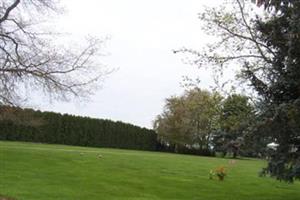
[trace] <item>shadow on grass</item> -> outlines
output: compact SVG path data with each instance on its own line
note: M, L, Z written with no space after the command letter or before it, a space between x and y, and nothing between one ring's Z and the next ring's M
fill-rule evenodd
M218 158L219 158L231 160L244 160L251 161L262 160L266 160L263 158L249 157L242 157L238 156L234 158L235 157L229 156L223 156L217 155L213 157Z

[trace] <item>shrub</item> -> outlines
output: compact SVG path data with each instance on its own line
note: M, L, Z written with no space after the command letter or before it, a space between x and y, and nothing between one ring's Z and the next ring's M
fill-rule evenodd
M218 176L219 181L223 181L225 177L227 174L225 167L221 166L219 167L214 170L210 170L209 177L209 179L214 179L212 178L216 176L217 178Z

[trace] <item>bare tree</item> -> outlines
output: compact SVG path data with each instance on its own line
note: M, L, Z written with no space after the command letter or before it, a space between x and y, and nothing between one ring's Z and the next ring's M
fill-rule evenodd
M92 93L99 83L108 72L104 70L98 62L99 48L103 41L94 38L86 40L86 46L80 50L67 45L59 45L57 41L57 35L48 31L43 31L41 27L41 19L60 12L57 0L3 0L0 4L0 104L13 105L21 104L26 98L24 94L33 91L40 91L48 95L52 99L68 100L73 97L87 97Z

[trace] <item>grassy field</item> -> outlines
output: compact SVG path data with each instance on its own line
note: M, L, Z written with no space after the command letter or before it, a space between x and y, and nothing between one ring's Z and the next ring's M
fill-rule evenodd
M161 153L124 150L75 147L59 145L51 145L9 142L0 142L0 194L20 200L112 200L122 199L139 200L155 200L162 199L175 200L179 199L196 200L300 200L300 183L290 184L279 182L269 178L258 178L258 171L266 164L262 161L249 159L237 160L232 164L229 159L202 157ZM209 180L208 175L210 170L222 165L227 167L228 175L223 182L216 180Z

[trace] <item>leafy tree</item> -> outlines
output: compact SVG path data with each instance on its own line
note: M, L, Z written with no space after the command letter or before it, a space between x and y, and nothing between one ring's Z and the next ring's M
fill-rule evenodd
M167 99L163 113L157 117L154 124L154 128L157 132L160 139L166 143L184 146L188 148L197 148L201 150L209 150L211 138L218 125L217 121L218 121L219 116L221 96L217 93L211 93L205 90L200 90L198 87L185 92L184 95L177 97L172 97Z
M234 94L227 97L222 103L222 107L220 119L220 133L214 137L215 144L214 145L216 149L224 153L232 152L233 157L235 157L239 154L242 149L247 150L242 148L245 147L245 143L247 143L250 141L245 141L246 134L253 134L250 130L250 126L254 118L254 108L249 102L248 97L236 94Z
M188 143L188 142L185 137L185 132L183 124L184 122L184 110L183 99L178 97L171 97L166 100L166 103L163 114L157 116L157 117L154 123L154 128L157 132L161 141L165 143L178 144L183 144Z
M218 37L221 40L211 45L208 49L201 52L188 49L182 49L175 52L187 52L197 57L194 63L200 66L211 65L218 66L220 70L225 67L238 66L240 70L239 76L240 80L245 82L257 93L253 96L256 97L259 112L257 120L256 131L260 136L272 138L279 146L272 154L265 172L279 179L292 182L296 178L300 179L300 106L300 39L300 1L296 0L261 0L257 1L258 5L264 5L265 9L264 14L255 16L253 8L247 1L235 0L231 5L231 10L225 8L208 10L201 17L202 21L206 22L205 30L209 33Z
M263 93L264 99L262 110L262 117L265 123L264 124L269 132L273 137L275 142L279 144L276 150L271 156L268 167L264 171L280 179L291 181L295 178L300 179L300 123L300 67L300 39L300 15L299 11L300 7L300 2L291 0L283 1L265 1L265 7L270 10L270 16L267 20L257 19L256 24L256 30L260 33L262 40L270 46L274 51L274 56L272 60L272 68L267 70L267 76L270 81L266 84L268 87L265 93ZM254 85L255 89L258 86Z

